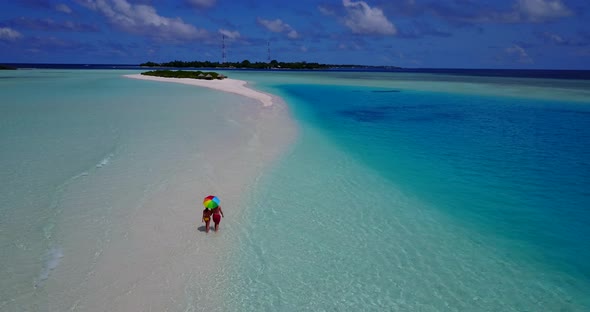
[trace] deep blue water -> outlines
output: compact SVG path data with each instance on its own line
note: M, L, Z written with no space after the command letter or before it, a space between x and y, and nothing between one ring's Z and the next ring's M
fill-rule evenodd
M306 106L295 110L321 128L344 149L400 186L404 191L417 196L439 210L461 222L466 227L485 234L529 243L542 253L547 263L581 278L590 280L590 153L590 107L576 103L408 91L357 87L306 85L285 85L280 87L290 96L300 99Z
M408 73L419 73L440 74L453 75L476 76L499 77L535 78L556 79L581 79L585 80L590 79L590 70L557 70L535 69L465 69L443 68L417 68L415 69L405 68L398 70L391 70Z

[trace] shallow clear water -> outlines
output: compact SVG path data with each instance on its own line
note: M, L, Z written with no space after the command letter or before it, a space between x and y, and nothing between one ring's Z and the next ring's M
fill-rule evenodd
M443 92L436 92L418 82L414 88L400 88L393 79L383 79L374 83L378 87L367 87L368 82L355 86L348 78L296 79L292 77L287 85L259 78L257 87L282 95L291 106L302 127L300 142L258 188L248 207L251 224L246 227L234 253L236 279L229 287L230 299L229 310L265 311L338 310L505 311L587 311L590 307L587 294L590 290L590 255L589 251L590 197L586 187L590 181L590 127L590 110L577 81L572 84L571 102L557 101L553 95L494 96L452 91L458 86L452 80ZM511 89L528 88L535 85L535 81L525 80L521 87L512 80ZM494 85L511 84L499 77Z
M84 309L128 300L128 310L148 310L157 307L186 311L202 310L208 298L222 298L208 310L239 311L391 311L589 311L589 266L589 170L589 85L588 81L443 76L423 74L226 72L231 77L250 81L258 88L285 98L299 127L298 141L279 162L244 188L245 198L223 208L229 212L221 233L197 244L192 236L204 234L193 229L180 235L183 240L166 242L161 237L177 237L180 230L193 226L192 214L177 224L179 207L190 207L203 190L193 189L194 181L221 175L227 184L239 174L212 166L206 158L213 146L221 149L226 141L252 139L246 121L255 122L249 106L238 105L244 98L194 87L121 78L122 71L35 70L0 73L0 280L0 311ZM202 265L195 260L202 253L219 252L219 265L211 269L211 276L199 273ZM238 166L264 168L259 163L243 160ZM228 146L227 160L242 158L234 151ZM222 202L229 203L233 194L222 194ZM139 236L139 227L154 235ZM230 240L230 250L221 248Z

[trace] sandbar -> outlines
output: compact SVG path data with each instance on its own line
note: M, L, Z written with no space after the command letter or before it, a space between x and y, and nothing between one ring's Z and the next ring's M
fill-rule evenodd
M122 148L118 149L106 165L94 168L91 174L68 185L59 197L60 217L55 235L65 256L39 289L40 293L34 293L40 303L30 307L47 306L48 311L232 311L238 309L224 291L236 277L236 264L240 260L234 256L248 228L248 201L265 171L287 151L297 137L297 126L289 115L287 105L281 98L246 88L241 81L207 81L130 75L131 78L190 84L234 93L251 98L247 100L231 96L202 96L197 92L194 100L182 94L178 99L189 107L197 107L184 119L180 113L168 115L157 128L148 120L143 131L132 131ZM220 196L225 214L219 233L206 233L201 218L201 198L209 194ZM136 89L153 88L170 91L169 84L145 85ZM124 101L127 97L112 92L104 101ZM192 105L202 98L208 98L200 105ZM175 94L171 93L165 96L174 102ZM162 107L160 99L153 99L158 107ZM137 100L146 98L138 91ZM183 105L170 105L176 109L182 109ZM232 105L235 101L248 105ZM227 86L239 86L238 91Z
M272 97L269 95L264 93L247 87L247 82L242 80L232 79L228 78L221 80L204 80L188 78L172 78L149 76L138 74L133 74L129 75L124 75L124 77L136 79L164 82L170 82L186 84L196 86L209 88L225 92L233 93L257 100L263 104L263 106L268 107L273 105Z

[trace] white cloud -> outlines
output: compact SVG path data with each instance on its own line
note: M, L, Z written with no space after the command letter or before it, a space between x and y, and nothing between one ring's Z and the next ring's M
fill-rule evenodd
M291 27L289 25L284 23L281 19L271 20L267 20L259 18L258 19L258 23L262 25L270 31L278 33L284 31L286 27L287 26Z
M320 5L320 6L317 7L321 14L328 16L333 15L335 14L334 10L328 7Z
M292 28L289 24L285 23L280 19L272 20L267 20L259 18L257 20L259 24L263 26L268 30L272 32L279 33L286 33L289 38L294 39L299 38L299 35L296 30Z
M189 39L202 38L207 36L207 31L203 29L198 29L194 26L185 22L179 18L170 18L159 15L153 6L138 4L131 4L125 0L76 0L82 5L90 9L102 13L110 22L110 23L126 32L151 36L163 40L184 40Z
M219 29L219 33L223 34L223 35L229 39L236 39L240 37L240 33L237 31L232 31L224 29Z
M518 45L514 44L514 45L505 49L504 52L510 56L516 57L517 61L521 63L533 63L532 59L528 54L525 49Z
M537 22L569 16L573 14L572 11L563 4L561 0L517 0L515 7L524 17L530 21Z
M581 47L590 46L590 33L585 33L581 32L576 36L564 36L550 32L546 32L537 34L547 42L557 45L562 46Z
M71 8L66 5L62 3L60 4L55 5L55 9L60 12L68 14L71 14L72 12Z
M552 42L557 44L561 44L566 43L566 40L562 37L559 35L552 33L548 32L544 32L546 33L543 33L543 36Z
M511 0L512 6L506 10L495 9L489 4L482 6L476 1L471 1L463 0L465 8L465 10L458 10L452 6L446 6L441 4L438 8L433 6L430 7L434 15L451 20L473 24L486 23L540 23L570 16L575 13L565 5L564 0ZM480 7L486 9L478 9Z
M0 40L6 40L13 41L22 37L22 34L17 31L7 27L1 27L0 30Z
M354 42L348 44L342 43L341 42L338 46L338 49L345 50L363 50L363 48L361 46Z
M396 35L397 31L396 27L391 23L379 8L371 8L366 2L362 1L354 2L350 0L341 0L348 14L345 20L345 25L351 29L353 33L362 34Z
M55 31L62 31L85 32L92 32L99 31L97 27L93 25L80 23L69 21L57 22L49 18L45 19L35 19L24 17L17 18L7 21L8 25L21 29L35 30L52 32Z
M191 5L203 8L208 8L214 6L216 2L216 0L187 0L190 5L191 3Z

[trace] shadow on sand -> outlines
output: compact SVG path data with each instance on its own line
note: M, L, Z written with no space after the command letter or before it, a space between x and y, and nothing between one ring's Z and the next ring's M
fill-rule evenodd
M198 227L198 230L201 232L205 232L206 230L206 226L204 225L202 225ZM214 230L212 226L210 226L210 232L213 232Z

